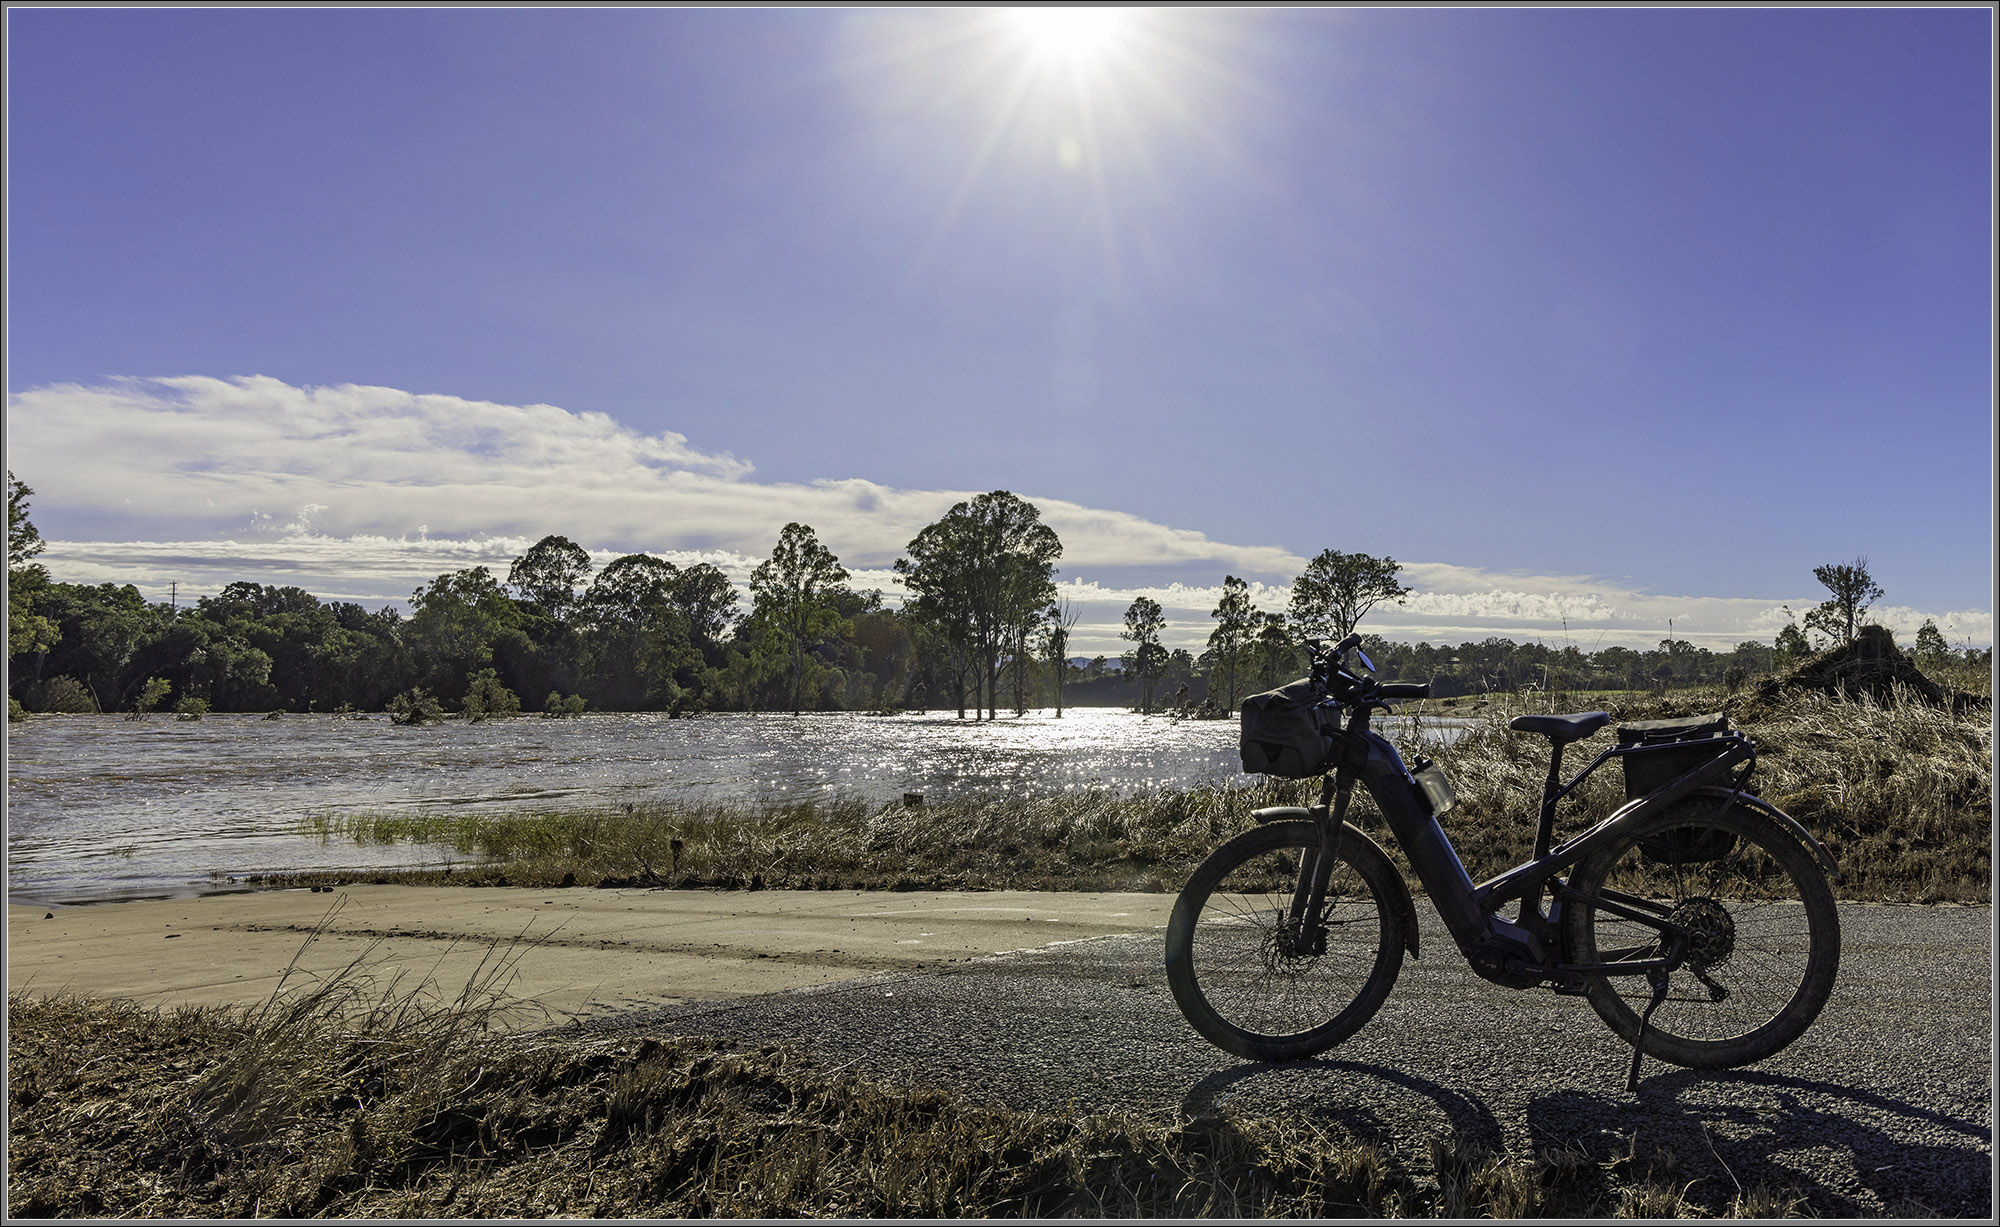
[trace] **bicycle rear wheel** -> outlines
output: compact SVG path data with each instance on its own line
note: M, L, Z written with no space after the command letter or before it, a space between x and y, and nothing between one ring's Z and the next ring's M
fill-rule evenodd
M1731 1068L1768 1057L1794 1041L1817 1018L1835 983L1840 941L1838 917L1830 887L1813 854L1782 826L1748 807L1697 796L1650 820L1580 862L1569 881L1574 889L1681 924L1697 934L1686 960L1670 977L1666 998L1647 1023L1643 1050L1658 1059L1697 1069ZM1573 962L1608 963L1658 957L1664 951L1660 931L1579 900L1564 902L1566 939ZM1652 990L1645 976L1596 976L1586 979L1588 1000L1602 1019L1627 1041L1635 1040Z
M1196 871L1178 899L1168 927L1166 961L1169 984L1184 1015L1197 1032L1225 1051L1256 1060L1294 1060L1326 1050L1357 1031L1382 1006L1399 972L1406 938L1407 917L1393 866L1374 844L1357 834L1341 839L1332 855L1321 915L1302 926L1288 916L1301 872L1320 851L1321 833L1316 822L1290 821L1259 827L1230 840Z

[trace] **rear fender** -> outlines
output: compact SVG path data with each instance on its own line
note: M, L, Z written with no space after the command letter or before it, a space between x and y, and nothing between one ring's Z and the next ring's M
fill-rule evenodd
M1707 787L1693 791L1690 796L1720 799L1731 798L1738 804L1764 815L1785 828L1818 857L1828 875L1835 884L1844 883L1844 877L1836 862L1824 845L1799 822L1764 799L1751 793L1716 787Z
M1719 801L1729 801L1761 814L1784 828L1817 857L1825 871L1835 884L1844 883L1844 877L1835 861L1825 847L1799 822L1759 796L1748 792L1713 786L1693 790L1686 794L1687 799L1703 798ZM1626 827L1640 820L1638 814L1616 819L1605 826L1606 833Z
M1420 957L1417 913L1407 883L1390 858L1370 836L1350 823L1342 822L1339 834L1341 851L1358 861L1371 859L1382 863L1387 869L1386 877L1393 884L1394 898L1391 903L1403 916L1407 951L1414 957ZM1251 818L1260 825L1280 821L1308 821L1318 824L1326 820L1325 810L1300 807L1269 807L1253 811Z

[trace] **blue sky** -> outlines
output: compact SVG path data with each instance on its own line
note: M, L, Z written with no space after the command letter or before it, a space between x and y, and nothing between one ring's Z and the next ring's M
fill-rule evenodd
M1867 556L1893 626L1936 616L1959 641L1991 643L1993 474L1993 13L1970 9L1138 11L1092 56L1037 42L1005 13L949 10L8 10L8 465L29 484L55 577L202 592L235 579L301 584L322 595L393 601L446 566L498 563L552 531L608 557L636 548L748 570L790 518L805 520L867 581L884 585L901 544L960 496L1005 487L1041 504L1067 545L1063 574L1104 651L1132 593L1169 593L1170 638L1198 641L1223 574L1251 577L1270 608L1307 557L1329 547L1398 558L1419 598L1369 620L1396 638L1574 637L1584 648L1684 636L1716 646L1762 637L1817 596L1813 565Z

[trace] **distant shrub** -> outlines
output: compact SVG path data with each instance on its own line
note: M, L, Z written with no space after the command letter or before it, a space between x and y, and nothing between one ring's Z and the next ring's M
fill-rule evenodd
M158 707L171 691L171 684L165 678L153 677L147 680L140 694L135 698L132 710L128 714L127 719L135 720Z
M502 718L518 715L521 709L519 697L501 683L495 670L488 668L469 675L468 690L462 710L468 721L475 723L491 718Z
M204 698L188 697L182 699L174 709L179 720L188 721L201 720L210 710L210 703Z
M420 686L397 695L388 702L387 708L393 724L414 726L441 721L444 717L443 709L436 699Z
M42 707L49 712L74 714L95 713L100 709L90 690L73 677L61 676L49 684Z

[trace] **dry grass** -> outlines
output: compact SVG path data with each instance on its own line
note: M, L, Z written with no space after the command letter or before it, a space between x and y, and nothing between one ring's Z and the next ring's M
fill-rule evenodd
M1987 709L1953 712L1899 695L1885 703L1800 693L1775 704L1758 703L1749 692L1710 690L1637 698L1609 705L1618 721L1681 717L1722 710L1759 745L1755 786L1825 843L1846 876L1835 892L1843 900L1986 903L1991 899L1992 723ZM1507 732L1505 720L1528 709L1517 701L1444 749L1429 748L1456 787L1460 805L1445 824L1475 881L1528 859L1549 752L1546 739ZM1615 761L1599 769L1558 811L1558 837L1575 832L1624 801L1622 772ZM1609 727L1565 750L1565 780L1616 741ZM1402 748L1410 756L1419 748L1407 737ZM1533 710L1548 710L1546 697Z
M1597 1161L1572 1149L1515 1158L1439 1138L1425 1162L1320 1122L1219 1116L1166 1125L1119 1113L1067 1117L1015 1111L920 1087L893 1087L830 1070L781 1045L736 1052L717 1040L657 1035L593 1038L577 1032L495 1032L489 1026L504 997L484 990L447 1003L393 987L376 993L360 966L281 992L259 1009L150 1011L124 1003L10 996L9 1211L28 1217L952 1217L1594 1217L1744 1212L1753 1205L1702 1207L1662 1176L1663 1156ZM1796 1212L1800 1199L1764 1199L1753 1207Z
M1317 795L1311 782L1262 781L1120 794L1102 791L1042 796L961 797L916 808L843 799L766 807L736 804L626 806L616 810L502 815L364 815L309 819L306 833L378 843L409 841L449 846L474 861L459 869L371 873L368 880L547 886L576 885L823 889L1173 890L1259 806L1307 803ZM1837 893L1848 900L1985 903L1991 901L1991 713L1952 712L1910 701L1848 701L1810 693L1767 706L1748 695L1698 691L1630 701L1612 713L1620 720L1653 719L1723 710L1760 745L1756 786L1825 842L1847 875ZM1528 706L1494 699L1490 717L1442 748L1418 726L1401 735L1405 757L1427 752L1441 763L1460 797L1446 828L1476 881L1528 860L1549 755L1544 738L1507 731L1506 721ZM1558 835L1578 830L1624 802L1622 771L1614 761L1595 772L1558 812ZM1565 750L1565 779L1615 741L1608 728ZM1394 841L1359 791L1353 817L1385 844ZM323 872L274 879L296 884L347 880Z
M451 880L534 885L587 884L739 888L1173 890L1215 846L1248 823L1249 810L1259 805L1302 804L1312 792L1302 783L1208 787L1125 795L1100 791L1037 797L964 797L914 808L844 799L765 807L736 804L625 807L617 810L498 816L350 816L309 820L306 833L366 842L414 841L445 845L482 862L452 871ZM369 876L389 880L436 880L427 874Z

